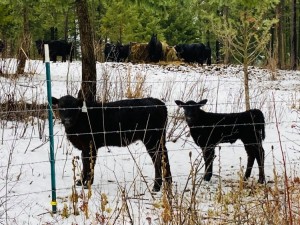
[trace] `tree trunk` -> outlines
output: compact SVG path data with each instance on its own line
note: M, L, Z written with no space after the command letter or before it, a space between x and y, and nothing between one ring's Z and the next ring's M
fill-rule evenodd
M64 31L64 40L67 41L68 39L69 22L69 20L70 8L69 8L65 11L64 12L65 16Z
M243 65L244 77L244 81L245 97L245 102L246 110L250 110L250 101L249 86L249 78L248 67L247 63L244 63Z
M219 64L221 60L220 55L220 41L218 40L216 40L216 64Z
M292 70L296 70L297 68L297 37L296 20L296 0L292 0L291 3L292 10L291 15L291 68Z
M250 102L249 85L249 75L248 71L249 59L249 55L248 51L249 51L248 47L249 39L248 40L249 26L246 24L248 23L243 23L243 31L241 35L242 35L243 43L243 63L244 81L245 99L245 104L246 110L250 110ZM246 21L247 19L247 12L244 12L243 15L244 19L242 20Z
M89 101L96 101L96 62L94 53L93 42L92 31L88 11L88 5L86 0L76 0L76 8L78 19L81 45L82 61L82 79L81 90L78 97L81 97Z
M276 9L276 12L278 20L279 20L277 24L276 23L277 29L277 46L278 58L277 63L278 69L283 69L284 65L284 54L283 56L284 51L283 46L284 48L283 41L283 13L282 9L284 1L282 0L281 0Z
M230 45L228 40L226 40L224 44L225 48L224 59L224 64L228 64L229 62L230 57L230 53L229 49ZM228 10L229 10L227 6L225 6L223 12L223 14L227 23L228 23Z
M28 57L28 55L30 47L30 37L29 26L28 11L28 7L24 2L23 9L23 30L22 39L20 45L20 47L18 53L18 63L17 68L16 75L20 74L24 74L26 60Z

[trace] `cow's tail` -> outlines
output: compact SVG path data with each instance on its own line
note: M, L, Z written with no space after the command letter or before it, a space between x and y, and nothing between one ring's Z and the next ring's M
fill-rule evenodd
M260 131L262 140L266 139L265 138L265 121L264 114L261 112L263 111L257 110L255 112L255 121L257 129Z

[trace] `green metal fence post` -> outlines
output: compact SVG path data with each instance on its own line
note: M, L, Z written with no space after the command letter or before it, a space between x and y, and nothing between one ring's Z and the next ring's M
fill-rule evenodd
M54 147L53 130L53 125L52 104L52 99L51 86L50 65L49 52L49 48L48 44L44 44L45 53L45 57L46 75L47 87L48 107L48 113L49 129L50 149L50 154L51 174L51 181L52 199L51 203L52 207L52 213L56 213L57 211L56 190L55 169Z

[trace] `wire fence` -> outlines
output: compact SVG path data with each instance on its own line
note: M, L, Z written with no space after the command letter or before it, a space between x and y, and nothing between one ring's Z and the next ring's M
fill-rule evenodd
M9 105L9 100L22 101L32 104L32 97L28 97L16 87L17 93L24 98L18 98L16 94L9 96L10 94L4 86L18 86L21 88L28 88L28 93L32 89L40 90L41 87L45 85L46 81L38 77L31 77L25 80L8 80L0 77L0 93L3 93L0 98L0 103L1 107L0 114L0 147L6 151L5 156L9 155L9 151L15 148L21 149L17 144L28 147L22 153L11 151L12 157L23 155L25 157L30 154L31 157L35 152L47 154L48 150L48 141L49 137L44 129L48 126L45 121L42 130L39 126L35 118L7 121L4 116L15 113L26 114L34 113L41 114L47 112L47 102L42 102L44 108L4 108ZM264 165L265 169L271 170L283 167L282 157L274 156L274 147L280 150L280 144L285 146L284 153L288 155L295 153L293 158L288 158L287 165L291 169L300 167L300 124L299 107L300 105L297 94L290 94L289 98L275 99L267 98L263 104L260 99L255 99L251 101L251 105L262 105L266 111L273 111L272 106L288 106L288 111L295 111L295 116L284 117L280 120L279 124L281 128L290 128L285 132L281 132L281 141L276 134L276 126L278 123L274 118L266 120L266 135L267 139L263 142L266 157L271 158L276 162L269 160ZM176 155L184 155L188 159L187 155L192 151L194 157L193 160L199 160L199 163L204 166L202 158L202 152L189 135L189 130L184 119L183 113L173 101L166 101L165 105L169 113L168 117L167 136L172 132L171 136L167 139L167 149L169 156ZM36 159L31 159L27 161L18 160L14 161L9 158L2 157L0 167L0 189L8 186L13 188L25 184L29 184L35 178L29 179L21 175L21 179L17 179L15 173L19 170L25 170L25 167L32 168L49 165L49 160L46 156L42 160ZM72 170L70 165L73 157L81 153L79 152L72 152L75 148L69 144L62 124L59 119L54 126L56 130L55 136L56 148L56 161L60 169L67 163L67 169ZM110 152L109 147L103 155L99 149L96 158L96 162L100 164L105 160L120 160L120 158L135 159L143 157L150 158L144 146L139 146L134 151L126 149L122 152L114 150ZM106 135L115 133L120 134L131 132L146 132L159 130L164 128L150 129L118 130L79 133L74 136L88 135ZM5 193L6 198L15 198L50 193L51 189L45 189L39 190L27 190ZM217 106L236 107L239 105L244 104L244 100L240 99L230 101L213 99L215 103L210 103L206 104L206 108L213 109ZM244 146L240 141L231 145L227 144L219 144L215 150L216 155L218 152L218 146L223 151L232 151L242 150L245 156ZM185 159L186 167L186 171L181 173L172 173L172 178L178 182L187 182L191 164ZM65 180L71 181L67 184L63 183L56 191L62 195L69 193L73 184L73 179L69 177ZM222 175L215 171L213 175L220 176L228 173L233 174L237 173L237 167L223 166L221 156L220 159ZM61 86L67 83L71 86L81 84L81 79L73 78L67 81L63 81L54 77L51 82L57 83ZM199 79L192 78L188 80L179 78L171 81L176 85L199 83ZM147 106L105 106L104 109L134 109L143 108L147 109ZM128 176L125 181L121 179L114 182L117 185L126 186L126 183L133 183L137 180ZM162 85L161 81L153 81L149 79L145 81L148 87ZM116 81L112 80L106 80L101 78L96 81L100 85L106 82L117 86ZM112 182L105 179L97 182L98 185L109 187ZM229 124L224 125L200 126L215 128L221 126L229 126L231 127L250 124ZM242 80L238 78L230 80L230 84L241 84ZM170 163L171 169L176 168L177 164L173 162L174 158L170 158ZM213 78L208 81L215 84L220 83L220 79ZM144 179L149 183L153 182L153 177L149 176ZM93 107L88 110L103 109L103 107ZM199 180L203 179L204 169L203 173L199 173ZM140 82L132 79L131 84L137 84ZM37 97L46 99L43 93ZM298 171L290 173L298 177ZM216 91L215 87L205 91ZM113 170L109 165L105 165L108 169ZM250 125L258 125L261 123L253 123ZM58 152L64 150L64 154ZM96 174L99 172L96 166ZM173 142L175 136L177 141ZM171 82L166 80L163 83ZM120 164L125 164L122 160ZM134 168L134 163L130 162ZM71 171L68 171L70 177ZM59 110L67 110L63 108ZM235 161L239 161L238 157Z

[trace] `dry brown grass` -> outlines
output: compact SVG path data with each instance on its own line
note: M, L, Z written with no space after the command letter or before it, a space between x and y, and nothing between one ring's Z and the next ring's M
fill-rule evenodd
M147 207L151 209L151 214L146 217L149 225L164 225L225 224L244 224L248 225L261 224L300 224L300 216L299 212L300 206L300 178L296 176L290 176L286 180L283 174L277 174L274 162L274 181L263 185L249 181L245 183L242 179L242 167L240 173L240 180L221 179L221 171L219 171L219 183L204 184L201 171L204 166L200 154L194 161L190 152L189 175L180 181L185 185L184 190L179 190L176 185L171 188L164 186L161 194L150 199ZM134 224L137 219L145 217L141 206L144 202L143 196L136 197L134 201L139 203L140 211L136 211L132 205L132 199L127 192L125 187L117 182L118 189L114 201L109 194L96 189L83 189L78 193L75 186L76 176L80 171L78 167L77 159L73 159L73 182L72 193L63 202L63 206L59 212L63 220L73 215L82 215L85 219L94 218L95 224ZM125 79L121 83L118 76L113 81L108 70L103 75L103 82L100 86L101 99L108 101L118 98L140 98L146 96L148 92L146 85L146 75L139 74L133 77L129 69ZM0 120L9 120L26 121L30 118L37 117L43 120L47 119L47 105L22 101L18 101L11 95L4 98L0 105L2 113ZM184 130L183 119L177 108L171 116L168 132L168 139L175 142L181 138L187 138ZM207 95L206 82L200 79L193 84L184 83L181 95L184 101L194 97L195 91L200 99ZM235 105L231 104L231 111L237 111L242 100L242 93L228 97L234 99ZM169 101L174 83L170 82L164 89L163 98ZM270 110L270 115L274 115L274 110L264 97L258 108L265 106ZM90 210L90 204L98 201L100 205L96 211ZM294 110L299 110L300 104L295 95L293 106ZM131 185L134 193L140 191L136 189L136 179ZM91 201L91 196L98 193L99 199ZM145 194L153 195L148 188ZM117 82L121 85L111 85ZM71 92L76 92L73 87ZM138 171L144 171L140 167ZM144 175L138 173L139 177Z

